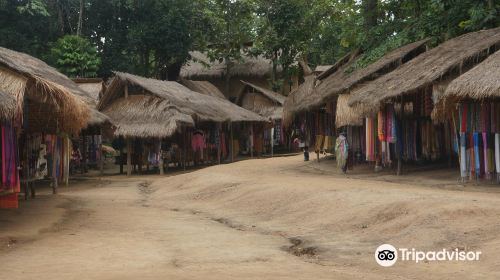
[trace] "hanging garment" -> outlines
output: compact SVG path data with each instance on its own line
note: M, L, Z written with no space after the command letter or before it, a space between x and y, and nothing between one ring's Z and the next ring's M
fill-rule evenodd
M386 132L385 115L384 111L380 110L378 113L378 138L381 142L386 140Z
M2 156L2 181L0 187L0 209L14 208L18 208L18 194L20 191L20 184L18 168L19 160L17 150L17 136L14 129L10 123L3 123L0 127L1 132Z
M469 173L467 169L467 165L466 148L466 135L463 131L461 134L460 132L460 160L461 176L462 178L466 178L467 177Z
M323 145L323 144L325 137L324 135L316 135L315 148L315 152L318 153L322 151Z

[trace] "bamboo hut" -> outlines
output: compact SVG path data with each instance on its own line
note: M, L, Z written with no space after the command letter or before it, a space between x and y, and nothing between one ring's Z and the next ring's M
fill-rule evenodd
M264 152L274 155L275 147L281 150L288 141L287 136L284 132L282 120L283 114L283 105L286 97L278 93L246 81L241 81L241 83L245 85L243 92L237 101L238 105L246 109L254 112L271 121L272 125L266 127L261 130L261 134L263 138L263 143Z
M195 51L190 53L191 58L182 68L180 73L181 79L205 81L208 81L217 87L230 101L235 102L243 92L245 85L239 81L244 80L264 88L270 88L269 80L271 80L273 73L272 61L261 56L254 57L243 54L241 60L234 62L228 67L225 62L213 61L204 53ZM287 84L283 84L284 94L288 93L292 89L298 86L298 77L293 76L291 85ZM276 70L277 75L281 73L279 66ZM226 85L226 78L229 76L228 89Z
M68 136L77 133L86 126L91 118L91 110L84 100L84 93L68 78L43 62L31 56L0 47L0 89L2 102L1 109L3 114L2 129L3 154L2 173L9 182L3 181L1 186L0 207L17 207L17 194L20 190L21 179L26 186L25 193L27 198L30 183L37 179L53 178L53 189L55 194L59 182L68 183L69 175L69 158L71 151L71 143ZM23 170L18 174L17 166L23 166ZM33 196L35 190L31 188Z
M391 51L375 62L363 68L354 69L359 57L359 50L355 50L342 58L334 65L316 77L310 77L302 87L304 88L293 93L287 100L285 104L285 115L289 124L298 115L305 112L307 116L303 117L302 122L309 123L304 126L310 127L311 132L308 133L309 143L313 145L318 155L322 151L332 150L333 140L336 135L336 130L341 129L347 133L347 137L351 142L351 158L355 157L358 162L363 162L364 146L363 115L375 112L372 107L359 105L351 109L348 105L350 91L363 84L392 71L426 50L427 39L412 43Z
M481 63L452 81L437 98L432 116L440 121L449 122L457 134L456 138L460 148L458 152L461 175L461 179L485 177L489 179L495 177L500 181L500 132L499 128L500 120L500 85L498 78L500 71L500 52L496 52Z
M245 87L236 104L248 110L255 112L260 115L268 119L275 120L281 120L282 118L283 109L282 107L285 100L285 96L267 89L245 81L240 82L247 86Z
M103 79L98 78L77 78L73 80L85 94L85 101L93 111L91 119L88 126L82 131L78 137L73 139L74 144L78 144L82 159L79 165L74 167L73 170L80 169L82 173L86 173L89 168L99 168L102 175L104 171L104 154L102 148L105 134L110 138L109 136L111 128L108 117L97 110L97 103L105 88Z
M145 157L144 150L140 146L147 142L153 142L154 158L160 157L161 151L169 150L178 163L185 167L187 162L203 161L212 157L206 153L216 152L218 161L228 155L234 156L232 144L230 135L233 122L260 123L266 121L261 116L237 106L225 99L195 92L176 82L155 80L115 71L115 75L103 95L98 105L99 110L109 116L116 128L115 135L127 139L127 174L131 174L131 164L140 168ZM211 140L210 149L191 149L199 144L197 134ZM132 151L132 141L133 141L137 151ZM222 125L226 125L230 129L224 130ZM151 159L151 148L147 157ZM124 159L122 156L119 163L123 164ZM163 172L163 162L159 172ZM167 140L163 146L161 140ZM131 153L136 154L132 160Z
M411 60L392 72L387 74L352 91L349 101L349 105L362 104L370 108L378 108L378 114L369 116L366 121L370 123L366 138L371 138L371 144L372 156L390 165L392 155L397 154L399 164L401 160L421 163L447 161L450 166L456 156L453 152L455 132L450 122L437 123L430 117L440 115L436 112L441 106L435 106L435 102L443 93L448 84L496 51L500 45L500 28L470 33L451 39ZM479 172L472 172L476 177L484 175L484 168ZM395 130L390 129L385 124L390 122ZM398 163L398 174L402 171ZM383 149L377 148L380 142Z

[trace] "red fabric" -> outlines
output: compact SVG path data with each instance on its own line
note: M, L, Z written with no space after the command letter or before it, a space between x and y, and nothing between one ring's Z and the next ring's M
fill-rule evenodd
M18 208L18 193L15 193L7 195L1 196L0 197L0 209L14 209Z

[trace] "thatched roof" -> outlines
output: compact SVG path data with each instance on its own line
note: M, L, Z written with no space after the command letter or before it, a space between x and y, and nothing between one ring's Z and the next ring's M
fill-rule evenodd
M199 93L214 97L222 98L223 99L227 99L224 95L216 86L211 83L207 81L197 81L191 80L183 79L179 82L191 90Z
M224 76L226 71L226 63L217 61L211 62L207 55L201 52L194 51L190 53L191 59L181 68L180 76L184 79L205 79L220 78ZM234 77L263 77L270 76L272 72L272 65L270 60L261 56L257 57L251 57L242 55L242 60L234 63L230 69L230 75Z
M340 94L345 93L352 88L364 82L375 79L377 77L393 70L410 59L426 50L426 43L430 40L427 39L412 43L391 51L375 62L363 68L358 69L350 73L348 71L359 57L359 51L352 52L341 59L333 66L325 72L320 75L321 81L317 82L314 88L309 87L307 92L303 92L302 96L296 93L292 94L294 99L289 98L291 102L285 107L286 114L290 111L290 116L302 111L317 108L323 105Z
M349 63L352 63L353 60L359 57L361 50L359 49L355 49L355 50L348 53L341 58L333 65L318 75L317 78L318 80L322 80L337 72L340 68L345 68L344 66Z
M145 138L150 137L161 138L170 136L177 132L180 127L185 126L194 126L194 121L190 116L180 112L176 109L166 100L155 96L145 95L132 95L127 98L119 98L115 100L108 106L104 109L104 113L109 116L113 124L116 128L114 132L116 136L132 136Z
M13 119L15 115L16 111L16 99L11 95L0 91L0 120L4 120Z
M381 101L405 94L413 93L430 86L434 83L440 80L449 79L449 76L457 76L484 59L490 54L496 51L500 45L500 28L495 28L466 34L449 40L434 48L424 53L392 72L354 91L349 101L350 105L358 103L364 103L374 106L378 106Z
M245 81L241 80L242 83L251 88L255 90L255 92L259 93L273 102L283 105L285 101L286 97L280 94L273 91L256 85Z
M462 99L473 99L480 100L490 98L496 98L500 97L500 52L496 52L489 57L487 59L459 77L451 82L445 92L444 96L440 98L454 97Z
M103 90L103 80L99 78L75 78L77 79L72 79L78 86L81 89L86 93L88 97L92 98L95 102L98 102L99 98L100 95Z
M120 117L122 113L116 113L111 111L118 110L123 110L125 115L133 106L133 103L123 101L118 105L123 105L123 107L116 105L117 100L122 100L125 86L129 86L129 98L134 95L146 95L158 98L153 104L143 101L144 104L133 110L146 111L154 110L158 112L149 112L135 113L136 123L130 123L128 128L122 130L131 133L127 136L142 137L148 137L152 134L141 134L142 128L133 128L133 126L151 123L151 125L157 128L163 127L163 131L158 131L156 136L168 136L176 130L172 128L180 122L191 124L197 121L205 121L222 122L231 121L235 122L246 121L250 122L255 121L260 122L266 120L253 112L244 109L236 105L225 99L209 96L195 92L187 88L176 82L155 80L119 72L115 72L115 76L98 104L98 108L108 114L115 125L120 125L121 118L116 119L116 117ZM175 116L175 121L169 121L168 125L162 123L164 120L158 117L153 118L149 118L150 115L156 116L162 114L166 114L170 116Z
M309 101L307 100L311 100L312 94L314 90L316 79L315 75L310 75L305 77L305 81L296 89L292 91L286 99L284 105L283 119L284 119L286 125L292 122L295 115L303 111L307 110Z
M89 119L89 108L84 101L85 94L78 86L65 76L42 61L26 54L17 52L4 48L0 47L0 89L6 93L12 95L16 101L16 112L21 112L25 94L27 98L52 107L51 111L59 121L61 131L72 132L77 132L82 128L86 126Z
M362 104L358 104L352 107L348 105L348 101L351 94L340 94L337 100L336 115L336 119L335 126L338 128L345 126L363 126L363 119L365 116L375 114L378 108L373 108L365 106Z

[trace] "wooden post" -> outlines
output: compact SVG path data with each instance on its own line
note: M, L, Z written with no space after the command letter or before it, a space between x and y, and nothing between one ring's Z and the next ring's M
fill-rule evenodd
M160 160L159 158L159 163L160 175L164 175L164 168L163 155L162 150L161 146L162 148L162 143L161 138L159 142L160 148L159 152L160 152L159 156Z
M184 128L182 132L184 134L182 135L183 141L183 170L186 170L187 158L187 144L186 129Z
M131 154L132 150L130 137L127 137L127 171L127 176L131 176L132 172L132 166Z
M221 124L219 123L216 124L217 128L217 132L219 135L219 139L218 143L217 152L218 163L220 166L221 162L221 144L222 140L221 136Z
M102 138L103 140L102 133L102 126L100 129L100 143L99 147L100 153L100 159L99 163L100 175L102 176L104 173L104 156L103 149Z
M234 162L234 147L233 130L233 124L230 120L229 124L230 126L230 140L231 156L231 162Z
M56 137L55 146L53 150L54 151L53 162L53 194L57 194L58 192L58 183L57 172L58 166L56 166L59 158L59 151L57 143L57 135Z
M123 158L123 147L120 148L119 159L120 171L120 175L124 173Z
M251 158L253 158L254 154L253 156L254 140L254 135L253 124L252 122L250 129L251 133L250 138L251 136L250 141L250 150Z
M273 127L271 129L271 157L274 157L274 131L275 129L273 124Z

